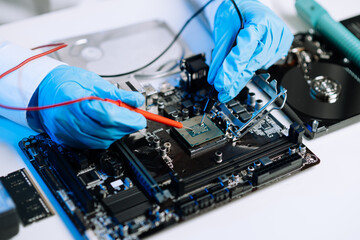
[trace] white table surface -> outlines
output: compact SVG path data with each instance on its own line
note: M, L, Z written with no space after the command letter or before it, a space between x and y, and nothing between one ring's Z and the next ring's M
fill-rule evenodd
M360 122L314 140L305 140L305 144L321 159L321 164L270 186L231 203L150 237L149 239L288 239L360 239L360 233L360 175L358 171L360 167ZM192 8L183 0L134 0L130 1L120 0L87 0L78 6L9 24L0 26L0 37L26 47L32 47L55 40L118 27L153 19L160 19L166 21L176 31L193 12ZM0 117L0 177L26 166L25 158L17 146L18 141L34 132ZM56 215L21 229L19 234L13 239L71 239L73 236L57 213ZM193 52L208 52L213 45L209 34L197 20L184 32L184 38L190 46ZM306 30L307 26L295 15L294 1L274 0L263 1L282 17L294 32ZM360 2L353 0L318 0L328 10L335 19L339 20L360 14ZM49 195L42 182L38 181L43 190ZM286 124L286 118L279 116Z

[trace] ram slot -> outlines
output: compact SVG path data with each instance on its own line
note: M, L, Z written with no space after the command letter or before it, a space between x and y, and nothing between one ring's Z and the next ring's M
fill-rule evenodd
M162 190L158 185L156 181L151 176L140 162L127 146L125 144L122 140L118 145L120 149L120 151L119 151L133 172L138 181L143 188L148 194L151 197L155 199L158 203L162 203L166 201L172 197L171 193L167 190Z
M92 212L94 209L94 199L92 195L88 192L86 188L79 180L75 174L71 170L71 166L67 162L67 161L61 152L54 148L47 147L48 155L48 159L52 164L60 176L61 175L62 179L66 185L72 192L76 197L79 202L80 202L82 207L88 212Z

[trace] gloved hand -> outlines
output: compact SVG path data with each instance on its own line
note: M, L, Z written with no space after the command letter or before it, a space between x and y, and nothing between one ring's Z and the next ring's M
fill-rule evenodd
M217 10L215 17L213 34L215 45L212 56L212 61L209 72L208 81L219 93L218 98L220 102L227 102L236 96L252 77L256 70L269 67L282 57L286 55L290 47L293 40L293 36L290 31L281 19L277 16L272 11L257 0L235 0L243 18L244 28L238 33L240 26L240 19L233 4L230 0L224 0ZM232 47L235 37L237 45Z
M127 109L119 107L114 104L106 102L91 100L51 109L43 110L39 112L41 122L44 129L54 141L73 147L80 148L105 149L109 147L113 142L128 134L132 133L146 127L146 119L141 115ZM53 104L76 99L88 96L97 96L103 98L109 98L115 100L120 100L132 106L137 107L141 106L144 102L144 97L139 93L120 90L94 73L88 71L80 68L62 65L57 67L46 76L40 85L38 91L38 105L41 106Z

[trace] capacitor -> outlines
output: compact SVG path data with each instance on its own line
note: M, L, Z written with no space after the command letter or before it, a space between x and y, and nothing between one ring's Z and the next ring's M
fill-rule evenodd
M299 147L299 150L300 154L305 154L306 152L306 146L303 144L302 143Z
M179 114L176 112L175 112L171 114L171 118L176 121L177 121L181 120L179 118Z
M157 104L158 102L158 95L156 94L152 96L152 102L153 104Z
M125 186L129 188L133 186L133 183L127 176L124 181Z
M160 151L161 157L166 157L167 155L167 151L165 146L161 146L163 147L160 147Z
M288 154L291 155L295 154L296 152L296 148L294 147L290 147L288 151Z
M189 110L187 108L183 108L185 109L182 109L182 116L183 120L185 120L189 119Z
M197 116L201 114L201 107L198 105L194 105L193 108L194 115Z
M164 108L165 108L164 101L162 100L158 100L158 108L159 114L163 114Z
M255 163L254 161L254 165L257 169L258 168L261 166L261 162L260 161L256 161Z
M249 165L251 166L248 166L248 172L254 172L255 169L253 165Z
M263 101L261 99L257 99L259 100L256 100L255 106L255 110L257 111L261 109L263 106Z
M215 154L215 159L216 163L221 163L223 159L222 160L222 155L223 155L221 151L216 151Z
M255 94L254 92L250 92L248 95L248 104L249 106L253 106L254 108L256 101Z
M234 181L239 182L241 178L240 178L239 174L236 174L232 175L233 182Z
M166 152L169 153L171 149L171 143L169 142L165 142L164 145L165 149L166 147Z

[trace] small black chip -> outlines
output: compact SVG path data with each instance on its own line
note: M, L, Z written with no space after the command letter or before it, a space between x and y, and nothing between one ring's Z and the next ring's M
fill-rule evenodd
M268 124L268 123L264 121L261 125L263 129L266 129L264 130L271 128L272 126Z
M246 112L246 110L243 106L239 105L236 105L232 107L232 109L235 114L239 114L243 112Z
M165 114L169 117L174 113L178 112L177 111L177 110L174 106L170 105L171 106L166 106L164 110Z
M100 181L101 180L98 174L94 171L88 171L90 172L86 172L80 175L79 176L80 180L85 184L83 185L88 185L96 183Z
M105 206L115 217L120 223L127 221L142 214L145 214L147 210L151 207L151 204L146 196L135 186L127 190L123 190L116 194L106 198L102 200Z
M244 123L251 119L251 115L246 111L241 113L240 112L239 117L240 121L244 122Z
M164 99L166 103L168 103L172 102L172 98L171 97L167 97Z
M193 105L193 104L191 100L186 100L182 102L183 109L184 108L190 109Z
M226 104L231 108L239 104L238 101L237 101L233 99L231 100Z

